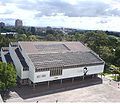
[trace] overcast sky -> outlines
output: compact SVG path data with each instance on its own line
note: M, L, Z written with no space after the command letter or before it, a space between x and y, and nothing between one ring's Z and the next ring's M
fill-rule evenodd
M14 24L14 20L16 19L20 19L23 20L24 25L27 26L49 26L66 27L84 29L94 29L105 30L120 31L120 0L0 0L0 21L3 21L8 24Z

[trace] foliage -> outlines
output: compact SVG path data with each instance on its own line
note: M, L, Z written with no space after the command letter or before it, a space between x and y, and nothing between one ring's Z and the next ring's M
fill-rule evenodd
M84 44L86 45L98 54L106 63L107 64L111 65L112 64L118 67L120 67L120 37L115 37L115 32L113 37L113 35L111 36L111 32L95 31L79 31L75 32L65 33L64 32L55 30L50 27L47 27L45 32L43 33L36 33L39 35L33 35L31 34L35 32L35 28L33 27L30 28L32 29L27 29L27 26L26 29L22 28L15 28L15 29L12 27L5 27L7 28L3 28L2 32L9 31L14 31L20 33L17 35L14 36L16 37L11 38L4 36L0 35L0 48L6 46L8 46L10 42L21 41L42 41L40 40L49 41L80 41ZM113 31L112 33L113 34ZM40 35L41 34L43 35Z
M16 84L16 72L14 66L12 64L8 64L0 62L0 90L3 91L10 88L15 86Z

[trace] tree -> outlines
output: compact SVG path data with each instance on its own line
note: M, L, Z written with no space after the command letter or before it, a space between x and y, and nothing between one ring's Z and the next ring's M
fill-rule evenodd
M28 40L31 41L38 41L37 37L34 35L30 35L29 37L28 35Z
M80 34L76 33L75 36L74 36L76 41L79 41L80 39Z
M10 88L16 86L16 72L14 66L11 64L0 62L0 91L5 91Z
M27 38L26 34L19 34L16 36L16 40L19 41L25 41Z
M115 53L115 64L116 66L120 66L120 46L118 46L117 48L116 46Z
M115 58L115 54L109 47L105 46L100 46L99 49L99 54L102 59L106 62L109 63L113 63Z
M55 36L54 38L53 34L48 34L46 37L47 40L50 41L55 41Z

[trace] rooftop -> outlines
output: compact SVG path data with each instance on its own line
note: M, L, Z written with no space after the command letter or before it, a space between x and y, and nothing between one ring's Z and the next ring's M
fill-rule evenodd
M91 65L95 65L102 64L105 62L101 59L100 59L98 55L97 55L91 50L85 46L80 42L19 42L20 48L26 52L33 63L35 67L35 71L44 71L49 70L53 68L64 68L86 66Z
M68 52L73 52L80 51L85 52L90 50L81 43L79 42L52 42L46 41L48 42L19 42L19 43L24 50L25 50L27 54L38 54L53 53L59 53L63 52L61 53Z

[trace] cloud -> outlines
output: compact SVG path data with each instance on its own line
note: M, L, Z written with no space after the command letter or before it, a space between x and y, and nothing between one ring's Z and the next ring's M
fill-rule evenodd
M74 17L88 17L105 16L111 16L115 15L120 16L120 10L116 8L112 9L111 9L113 5L111 5L111 4L107 2L103 2L102 0L100 1L95 0L92 2L89 0L76 0L73 2L72 2L73 0L69 0L69 2L67 2L63 0L51 0L39 1L39 0L35 2L31 2L31 0L27 0L25 5L25 3L21 3L17 6L22 9L32 10L36 10L40 12L34 16L37 16L35 17L50 16L54 16L58 14L56 13L61 13L65 15L65 16ZM114 1L114 5L119 3L119 1L117 0L118 1Z
M0 14L5 14L3 15L7 14L11 14L15 11L10 10L6 10L2 12L0 12Z
M69 27L73 28L90 29L99 29L108 30L106 29L113 30L119 30L120 24L120 0L0 0L0 21L6 21L6 23L14 24L15 19L22 19L24 24L24 25L39 26L52 26Z

